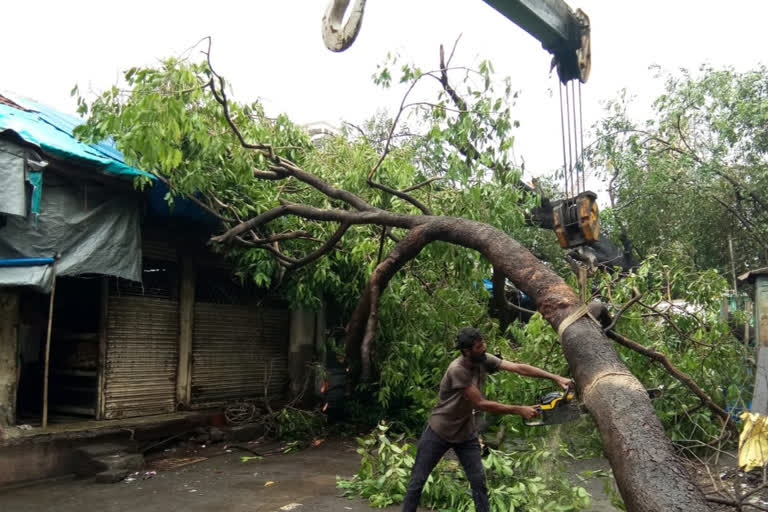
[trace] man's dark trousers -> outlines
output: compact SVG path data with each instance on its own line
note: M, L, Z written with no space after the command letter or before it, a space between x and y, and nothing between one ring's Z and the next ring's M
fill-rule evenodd
M420 497L427 478L442 457L452 447L463 467L471 487L476 512L489 512L489 502L484 471L482 466L481 455L481 448L477 437L458 443L450 443L445 441L428 426L418 442L416 459L413 468L412 475L403 504L402 512L416 512Z

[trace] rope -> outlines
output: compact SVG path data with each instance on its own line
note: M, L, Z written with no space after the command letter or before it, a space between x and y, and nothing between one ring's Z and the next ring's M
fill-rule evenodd
M582 304L579 308L572 313L562 321L558 328L558 338L562 340L562 337L564 333L571 325L584 316L588 316L596 325L600 325L598 321L589 313L588 307L586 304Z
M626 372L609 372L601 375L594 380L582 390L581 396L587 397L601 380L607 377L614 377L618 376L623 377L631 377L633 374Z

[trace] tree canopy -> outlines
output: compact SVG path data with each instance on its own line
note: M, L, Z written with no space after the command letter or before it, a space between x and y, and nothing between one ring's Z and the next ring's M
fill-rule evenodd
M730 273L728 238L732 238L735 264L739 272L768 264L766 229L766 198L768 194L768 127L767 71L765 67L746 72L702 66L696 74L686 70L664 76L665 90L654 102L654 117L640 123L630 118L626 110L631 100L626 93L607 103L605 118L597 125L596 142L590 151L593 166L602 169L614 200L613 216L628 230L636 248L644 255L657 254L666 262L685 260L698 269L716 269L725 274Z

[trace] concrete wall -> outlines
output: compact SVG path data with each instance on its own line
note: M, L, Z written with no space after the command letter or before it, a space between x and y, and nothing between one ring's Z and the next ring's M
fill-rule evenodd
M290 383L290 391L293 396L301 392L307 378L312 370L307 365L315 359L316 321L316 313L311 311L292 311L291 316L289 342L289 350L288 367ZM309 381L308 395L312 394L313 381Z
M17 357L19 306L19 295L15 290L0 289L0 425L11 425L15 424L17 384Z
M7 485L83 472L87 460L68 442L60 442L34 443L25 443L24 445L0 448L0 452L3 462L0 466L0 488Z

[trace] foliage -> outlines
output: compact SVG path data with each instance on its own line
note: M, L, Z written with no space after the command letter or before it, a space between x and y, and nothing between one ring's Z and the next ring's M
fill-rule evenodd
M529 449L506 452L491 450L483 460L489 491L489 497L492 511L505 511L524 510L534 512L583 510L590 506L590 494L582 487L572 485L568 479L563 477L563 468L558 457L563 454L561 446L534 446ZM344 489L349 496L361 496L369 500L372 506L382 508L403 500L414 460L416 447L412 444L403 442L403 435L390 437L387 426L379 425L370 435L358 439L358 452L362 458L360 470L351 480L338 479L338 486ZM453 512L474 510L468 483L464 476L463 470L456 460L443 459L428 478L421 499L421 504L427 508Z
M728 288L726 279L714 270L702 270L680 263L672 266L662 264L659 258L650 257L635 272L621 280L604 275L597 278L600 293L615 311L630 299L636 289L643 294L643 299L624 313L616 326L617 331L645 346L653 348L665 354L673 365L691 377L723 409L744 408L750 395L755 361L751 350L732 331L728 323L721 319L721 306ZM660 365L652 363L644 356L623 347L618 347L619 352L631 371L649 388L664 386L664 395L653 403L669 437L682 447L697 447L722 435L722 426L694 395ZM670 304L669 297L678 301Z
M644 122L635 122L627 112L632 99L624 92L616 99L607 103L605 116L596 127L597 140L589 152L592 165L601 171L613 197L613 214L626 228L635 246L644 255L657 254L666 264L678 260L688 261L700 269L714 268L724 273L730 271L728 238L732 236L736 268L740 272L768 264L766 221L768 213L765 198L768 192L768 123L768 101L764 98L768 85L768 70L763 67L744 73L702 66L696 75L686 70L665 76L665 92L654 101L654 117Z
M324 433L326 429L326 424L325 417L317 411L310 411L301 409L285 407L275 412L274 423L277 437L282 440L291 441L305 441L313 439Z

